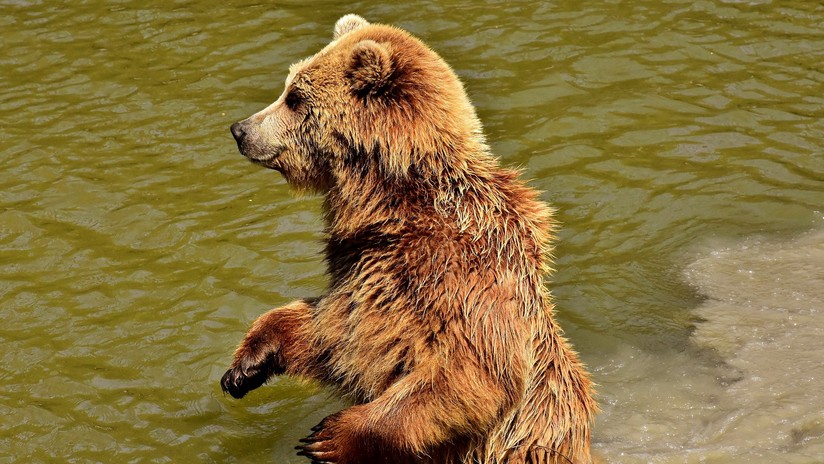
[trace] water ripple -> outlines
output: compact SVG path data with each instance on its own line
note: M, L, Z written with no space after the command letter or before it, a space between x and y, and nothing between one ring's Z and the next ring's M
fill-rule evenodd
M342 406L311 386L283 379L239 402L223 397L216 383L247 323L268 307L322 290L320 200L292 196L280 176L248 164L237 153L226 127L264 106L280 94L288 65L327 44L336 18L353 11L412 30L444 56L462 77L485 125L490 143L506 164L522 166L533 184L558 208L563 225L553 286L563 326L596 374L605 408L595 440L612 462L677 462L702 458L744 463L738 452L751 447L793 463L820 449L820 424L812 420L797 424L783 443L739 425L750 417L740 403L706 427L679 428L717 407L705 399L724 394L731 380L721 357L697 349L691 333L700 296L681 279L686 255L709 238L792 233L824 224L824 75L819 64L824 56L824 6L808 1L575 3L567 2L413 2L404 4L287 2L276 5L229 2L199 4L95 0L66 6L44 2L0 1L4 45L0 57L0 140L0 309L5 325L1 327L0 460L14 462L88 461L93 462L302 462L293 455L294 442L322 417ZM820 412L820 403L811 398L807 406Z

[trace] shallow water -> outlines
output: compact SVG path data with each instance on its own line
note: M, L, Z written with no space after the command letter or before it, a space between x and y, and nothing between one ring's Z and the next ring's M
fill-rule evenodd
M238 155L227 126L266 105L280 93L288 65L327 44L335 20L348 11L404 27L424 39L457 70L477 107L492 147L507 165L519 165L560 211L561 230L553 286L563 327L595 374L603 410L595 429L595 447L610 462L824 462L824 366L821 362L824 198L824 5L811 1L465 2L411 2L401 5L286 2L276 6L236 2L89 1L71 3L0 0L0 141L0 301L2 357L0 378L0 462L300 462L291 449L311 426L343 405L315 386L283 378L238 402L222 395L217 383L248 323L264 309L322 291L320 200L294 197L278 174L249 165Z

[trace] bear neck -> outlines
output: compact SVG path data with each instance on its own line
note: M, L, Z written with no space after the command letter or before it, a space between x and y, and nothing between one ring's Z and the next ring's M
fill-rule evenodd
M501 168L485 147L480 145L471 153L434 154L426 157L427 163L413 163L401 174L390 172L379 162L380 156L358 157L359 163L349 165L337 173L333 186L326 193L324 207L327 232L333 240L348 240L370 231L382 234L394 234L406 226L425 226L422 221L442 221L464 231L479 235L485 227L494 227L495 221L484 222L481 218L492 218L497 212L503 214L503 210L514 209L512 191L521 189L515 172ZM376 162L363 162L370 159Z

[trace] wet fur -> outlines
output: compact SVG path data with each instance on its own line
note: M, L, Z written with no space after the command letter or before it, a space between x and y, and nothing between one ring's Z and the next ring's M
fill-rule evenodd
M311 378L337 388L356 404L322 421L299 449L314 462L355 463L590 463L590 425L596 409L588 376L553 319L553 308L545 284L554 222L551 209L510 170L500 167L485 144L480 124L459 80L444 61L419 41L396 27L369 24L352 14L339 20L334 41L317 55L293 67L283 96L273 105L243 122L240 150L255 161L281 171L294 187L323 193L328 238L325 252L331 284L321 298L295 302L264 314L252 325L221 382L224 390L239 398L272 376L283 373ZM305 107L287 103L291 91L298 91Z

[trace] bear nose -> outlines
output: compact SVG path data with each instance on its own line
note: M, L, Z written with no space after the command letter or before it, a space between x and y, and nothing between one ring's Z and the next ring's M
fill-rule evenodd
M232 124L230 128L232 134L236 141L239 142L242 140L245 135L245 131L243 125L239 122L235 122L237 123Z

